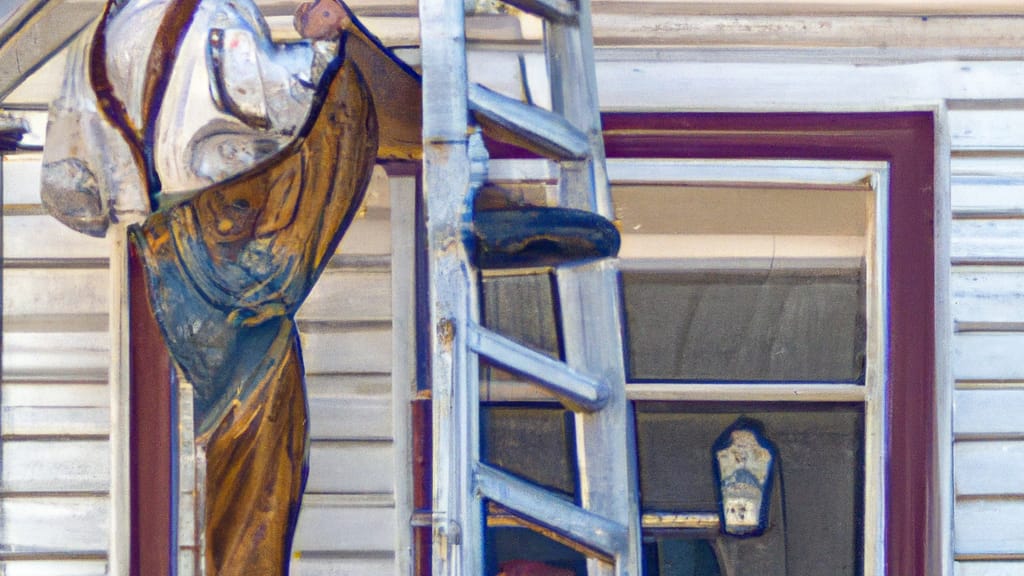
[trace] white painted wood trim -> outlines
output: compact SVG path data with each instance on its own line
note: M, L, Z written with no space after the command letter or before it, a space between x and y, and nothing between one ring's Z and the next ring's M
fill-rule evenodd
M888 210L890 189L888 164L884 169L878 171L872 178L874 193L868 201L868 229L866 233L868 247L865 251L866 289L866 315L865 416L864 547L864 567L866 576L885 575L885 515L886 485L885 481L887 412L886 405L888 377L887 366L889 305L888 300Z
M813 383L729 384L715 383L645 382L645 383L626 383L626 398L631 401L750 402L796 402L807 403L830 402L844 402L863 403L868 395L863 385L847 384ZM556 402L555 396L543 388L530 382L505 379L494 379L481 385L481 396L487 402Z
M643 383L626 385L627 398L634 401L738 401L763 402L864 402L866 398L866 386L851 384L822 384L804 383L782 384L715 384Z
M130 445L129 440L130 418L129 394L130 386L129 278L127 224L115 224L108 229L110 264L109 300L111 307L109 315L110 351L109 380L110 406L110 508L108 553L110 576L128 576L130 567L130 532L131 510L130 487Z
M669 8L678 13L786 15L795 14L884 14L936 15L941 14L966 15L983 15L1024 14L1024 6L1016 0L972 0L968 2L961 0L781 0L770 2L759 0L716 0L712 2L705 0L644 0L647 5ZM593 0L594 11L600 11L617 5L634 6L619 0Z
M723 56L722 61L710 61L698 49L651 55L649 60L615 59L614 51L599 53L597 67L604 110L632 111L785 112L856 112L931 111L942 100L971 100L976 98L1014 100L1024 99L1024 61L948 61L905 63L882 60L872 67L828 60L792 62L781 59L758 61L755 56L735 51Z
M609 173L613 179L629 180L638 176L681 182L691 180L745 182L813 183L819 185L869 183L875 193L868 197L868 229L865 234L867 246L861 249L866 259L867 282L866 342L867 362L864 386L847 386L809 385L808 401L863 401L865 414L864 549L865 575L872 576L885 574L885 514L886 488L885 479L887 415L886 411L888 331L888 244L889 166L885 163L859 163L803 161L733 161L727 162L696 160L692 161L619 162L610 164ZM627 388L629 396L646 395L653 397L670 393L675 397L691 392L696 398L717 399L712 393L729 393L730 385L705 386L679 383L672 385L671 393L667 385L630 384ZM779 400L779 393L792 392L793 385L777 385L774 389L751 385L741 386L731 392L773 397L764 399ZM622 267L628 269L629 261L623 260ZM944 193L948 203L948 182Z
M874 180L884 168L884 163L869 161L836 162L798 159L726 159L713 161L701 159L642 159L612 158L607 160L609 177L613 184L652 184L684 181L705 184L729 184L754 183L758 185L791 185L803 188L810 186L827 186L831 189L848 187L853 190L864 190L878 184ZM630 130L630 134L642 133ZM606 133L616 133L611 130Z
M413 576L414 564L414 542L411 521L414 512L413 493L413 458L411 409L417 383L416 272L416 199L419 193L415 177L392 176L390 180L391 196L392 267L391 272L393 354L392 359L392 413L394 468L398 473L394 474L395 538L395 560L394 573L398 576Z
M935 108L935 181L934 190L935 200L934 215L935 300L934 304L935 338L935 420L936 424L935 453L940 540L940 564L931 571L943 575L952 574L955 568L953 546L953 519L955 503L953 456L954 443L953 428L953 409L954 385L951 358L953 328L951 294L950 286L952 277L951 253L952 199L951 170L951 153L954 135L947 107L943 102Z

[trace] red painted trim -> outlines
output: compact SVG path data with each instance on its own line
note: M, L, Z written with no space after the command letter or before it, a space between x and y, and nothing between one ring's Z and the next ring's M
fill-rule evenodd
M432 507L432 404L430 399L420 399L412 402L413 460L413 506L416 513L425 512L429 513ZM428 527L416 527L414 531L414 575L429 576L432 568L432 530Z
M608 114L603 117L608 158L770 158L856 160L883 160L891 163L889 217L889 342L887 406L886 519L886 573L895 576L925 576L934 573L941 560L939 504L935 454L935 262L934 115L930 112L833 114Z
M415 400L412 405L413 455L413 505L416 510L429 510L432 503L432 405L430 399L424 400Z
M170 359L149 304L143 266L134 246L129 243L130 326L130 447L131 547L130 572L132 576L170 576L172 560L172 492L171 471L176 469L172 457L172 400L170 376Z
M886 531L886 573L895 576L927 575L935 573L941 561L941 531L936 470L935 373L935 263L934 115L928 111L897 113L802 114L672 113L612 113L602 116L608 158L657 158L879 160L890 162L889 249L889 379L887 396ZM487 142L492 158L529 158L535 155L512 146L491 141Z

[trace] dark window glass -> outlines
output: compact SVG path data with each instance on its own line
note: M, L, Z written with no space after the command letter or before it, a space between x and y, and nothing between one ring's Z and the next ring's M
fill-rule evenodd
M775 575L782 576L852 576L860 573L863 525L863 413L860 406L836 405L783 406L778 409L764 405L718 405L669 403L639 403L636 408L641 505L645 512L704 512L718 510L711 448L717 437L740 417L757 421L778 451L768 528L762 536L739 538L708 531L646 534L658 543L659 576L709 574L717 572L664 571L666 555L691 554L669 543L676 540L706 540L711 544L720 565L733 567L724 572L733 576Z
M862 383L864 371L864 285L861 270L799 271L764 272L622 273L627 332L626 353L629 381L732 382L829 382Z

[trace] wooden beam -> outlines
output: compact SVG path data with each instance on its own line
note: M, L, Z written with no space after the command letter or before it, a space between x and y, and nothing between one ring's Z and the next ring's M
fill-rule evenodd
M772 2L759 0L592 0L594 13L617 11L624 13L655 12L681 14L720 15L752 15L779 16L800 14L805 15L905 15L920 16L951 15L965 16L1024 15L1024 4L1017 0L779 0Z
M643 10L638 13L622 13L615 11L596 11L594 17L595 40L599 46L695 46L703 48L722 47L778 47L791 48L810 47L907 49L912 48L1023 48L1024 44L1024 22L1020 16L951 16L925 17L906 15L798 15L766 14L754 12L737 15L692 14Z
M92 3L69 6L70 3L59 0L30 0L22 5L0 28L0 101L4 100L22 80L36 70L58 51L65 46L100 13L103 3Z

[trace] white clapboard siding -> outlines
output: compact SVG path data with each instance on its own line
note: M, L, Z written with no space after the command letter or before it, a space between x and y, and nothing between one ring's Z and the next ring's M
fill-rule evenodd
M300 555L292 560L290 566L290 573L294 576L355 576L384 575L391 574L394 569L394 559L392 554L386 554L376 557L367 557L363 554L359 553L351 555L338 554L324 556Z
M958 497L971 496L1024 496L1024 441L962 441L956 443L954 452L956 493Z
M5 206L14 205L37 205L41 203L40 196L41 160L42 152L13 155L5 157L3 164L2 177L3 202Z
M355 439L378 440L390 440L392 436L392 418L390 397L386 395L371 395L349 394L329 398L309 397L311 437L315 440L348 440Z
M1002 99L1020 99L1024 94L1024 61L995 61L977 62L935 61L905 64L865 66L849 61L825 62L827 55L815 61L795 62L782 53L768 54L775 61L755 61L704 56L697 49L675 51L666 58L653 57L649 60L602 59L599 53L596 68L602 109L630 111L716 110L720 111L837 110L892 106L894 102L918 102L925 105L943 100Z
M960 556L1000 555L1020 554L1024 547L1024 500L992 499L980 499L976 500L959 500L956 505L954 521L954 550Z
M41 496L0 496L0 553L24 555L37 554L41 555L77 553L104 554L107 546L108 501L107 496L88 495L56 496L45 495Z
M356 395L363 397L389 397L391 382L390 373L374 374L361 373L351 374L306 374L306 387L308 395L311 400L322 399L338 399L343 400Z
M355 270L328 268L319 279L297 314L298 320L338 321L342 320L357 321L391 321L391 300L390 273L387 269L367 272Z
M1024 364L1021 353L1024 348L1024 332L973 332L955 334L953 340L953 372L956 379L961 381L968 380L995 381L1024 380Z
M101 493L108 490L110 480L108 451L109 445L107 440L19 440L5 439L0 447L0 455L4 464L0 474L0 489L7 495L19 493L47 493L90 492Z
M948 111L949 130L951 134L953 149L968 151L978 150L989 151L1011 151L1024 150L1024 109L961 109L953 108Z
M390 230L387 226L387 221L372 214L368 216L355 218L345 233L339 246L339 253L344 254L389 254L391 249L391 239Z
M951 109L948 116L954 152L951 164L951 189L953 216L951 253L953 264L950 292L955 335L953 341L953 372L959 388L954 394L953 430L954 440L953 468L955 493L953 551L957 560L954 576L1004 576L1024 573L1024 564L1018 561L1024 549L1024 422L1020 417L1024 404L1024 389L1017 387L1024 379L1024 357L1020 352L1024 339L1024 269L1015 264L1024 261L1024 161L1018 154L1024 147L1024 109L1001 107L993 110L971 105L964 109Z
M1024 561L974 561L970 562L956 562L954 576L1019 576L1024 573Z
M297 556L309 551L330 552L378 552L393 551L395 523L393 504L390 498L337 495L323 495L311 494L304 497L297 528L293 550Z
M392 415L390 389L391 382L389 374L356 374L352 375L307 375L306 382L310 414L310 432L312 440L324 440L383 441L392 439Z
M5 317L41 315L78 315L105 316L109 308L109 272L105 269L64 269L12 268L3 271L3 311Z
M954 434L957 438L970 439L999 438L1024 439L1024 420L1021 416L1024 412L1024 389L972 389L968 390L956 390L954 398Z
M978 175L954 173L951 178L951 204L955 216L960 217L1002 213L1016 215L1024 214L1024 177L1015 175Z
M344 235L337 254L297 314L305 368L310 417L311 444L308 479L293 548L292 574L317 576L387 574L394 572L395 527L394 475L406 472L395 470L392 425L391 380L392 361L390 188L384 171L376 169L361 212Z
M108 576L108 563L104 560L14 560L6 561L0 560L0 574L7 576Z
M60 261L73 260L106 260L108 256L108 244L105 238L94 238L71 230L47 214L31 215L4 216L3 249L5 259L25 259L36 260L51 259Z
M1009 179L1017 179L1024 176L1024 164L1019 155L1015 153L1011 154L995 151L984 153L977 151L964 151L967 153L958 153L954 150L950 160L951 175L955 177L964 176L982 176L999 177Z
M43 381L39 382L4 382L0 388L0 433L3 438L31 436L101 436L109 433L109 394L105 383L54 383Z
M303 326L300 322L303 357L307 374L381 373L389 373L391 369L391 342L390 323L386 324L355 325L351 330L316 332L301 332Z
M395 474L391 442L342 441L312 441L309 465L309 476L305 494L382 494L391 492Z
M950 283L953 318L958 330L966 330L1024 328L1024 268L1010 267L958 267L953 270Z
M72 232L45 214L39 205L39 153L3 157L3 382L0 391L0 565L0 574L30 576L80 576L104 574L107 570L110 463L109 446L110 416L107 377L111 349L108 328L109 273L106 268L108 241Z
M57 332L31 331L21 332L9 331L6 321L3 342L3 377L13 379L36 379L61 380L82 379L99 380L105 377L110 357L110 340L106 331Z
M951 253L953 263L979 263L1008 264L1024 262L1024 219L1004 219L980 219L954 220L952 226Z

